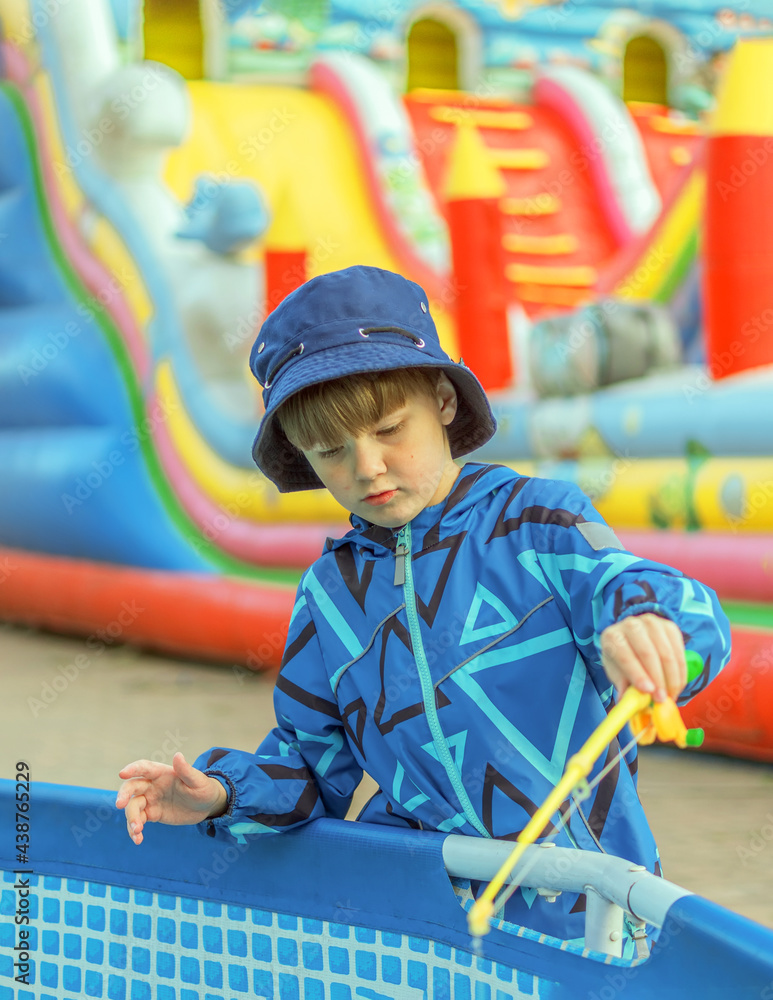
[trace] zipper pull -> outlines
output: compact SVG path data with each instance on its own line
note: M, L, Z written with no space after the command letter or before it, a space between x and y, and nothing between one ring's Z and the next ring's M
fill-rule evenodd
M405 561L408 550L404 537L404 530L403 528L398 536L398 541L395 552L395 563L394 586L404 586L406 580L405 565Z

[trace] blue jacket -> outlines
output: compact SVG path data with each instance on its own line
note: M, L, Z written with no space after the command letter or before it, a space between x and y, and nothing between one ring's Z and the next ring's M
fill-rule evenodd
M505 467L467 463L445 502L425 509L403 529L379 528L353 515L353 529L329 546L301 579L274 698L278 725L254 753L217 748L201 756L195 765L223 782L230 794L227 814L206 822L210 835L228 831L234 837L283 831L324 815L344 818L364 768L380 787L358 818L369 822L513 840L565 770L565 764L613 704L613 689L600 663L599 634L624 616L652 611L676 621L689 647L704 657L704 671L685 688L681 703L703 688L730 658L729 626L713 592L675 570L629 554L578 487L566 482L525 477ZM560 832L557 844L610 852L659 872L657 849L636 791L636 747L605 776ZM581 937L584 899L566 893L550 905L527 890L518 890L507 912L509 919L561 937ZM620 748L616 740L591 774L597 774Z

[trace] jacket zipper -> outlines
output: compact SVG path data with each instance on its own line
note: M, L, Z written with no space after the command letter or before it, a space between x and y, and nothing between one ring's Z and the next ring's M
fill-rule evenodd
M394 585L404 587L406 582L406 574L405 567L408 548L405 542L403 535L405 528L402 528L398 537L395 554L395 562Z
M395 575L395 585L403 586L408 623L422 694L426 716L439 762L444 768L468 822L484 837L491 837L476 814L462 781L461 776L454 762L439 721L434 688L422 641L416 603L411 560L411 527L410 523L401 528L397 537Z

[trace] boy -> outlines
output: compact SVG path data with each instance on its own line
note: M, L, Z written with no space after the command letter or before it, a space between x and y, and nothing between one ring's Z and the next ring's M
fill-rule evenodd
M470 463L460 469L453 459L483 445L496 430L488 401L474 374L442 352L422 288L396 274L371 267L355 267L312 279L289 296L265 321L251 356L251 369L264 388L265 413L252 450L257 465L283 491L325 487L351 512L352 529L328 547L301 579L274 698L278 724L254 754L215 747L190 766L179 753L170 766L140 760L124 768L117 806L125 809L130 836L139 845L145 822L202 823L206 833L246 837L285 830L321 816L343 817L365 769L380 786L358 819L376 823L510 839L516 837L615 697L631 684L661 700L668 695L685 701L717 674L729 657L728 624L712 592L674 570L628 554L579 489L569 483L528 478L504 467ZM558 844L614 853L657 872L658 853L636 792L636 748L614 766L559 832ZM581 937L583 899L564 892L554 904L520 890L508 905L507 918L559 937ZM704 658L704 671L685 689L684 640Z

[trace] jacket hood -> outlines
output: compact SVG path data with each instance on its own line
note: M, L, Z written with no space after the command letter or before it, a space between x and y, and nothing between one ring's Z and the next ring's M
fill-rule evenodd
M425 536L434 529L435 540L455 530L457 523L464 520L467 511L487 496L492 496L506 483L512 483L513 470L504 466L478 463L466 463L462 469L449 495L438 504L426 507L410 522L414 541L414 547L419 549ZM354 545L362 552L370 552L375 558L394 553L399 527L393 528L378 526L352 513L349 518L353 528L339 539L327 538L326 551L332 551L344 545Z

